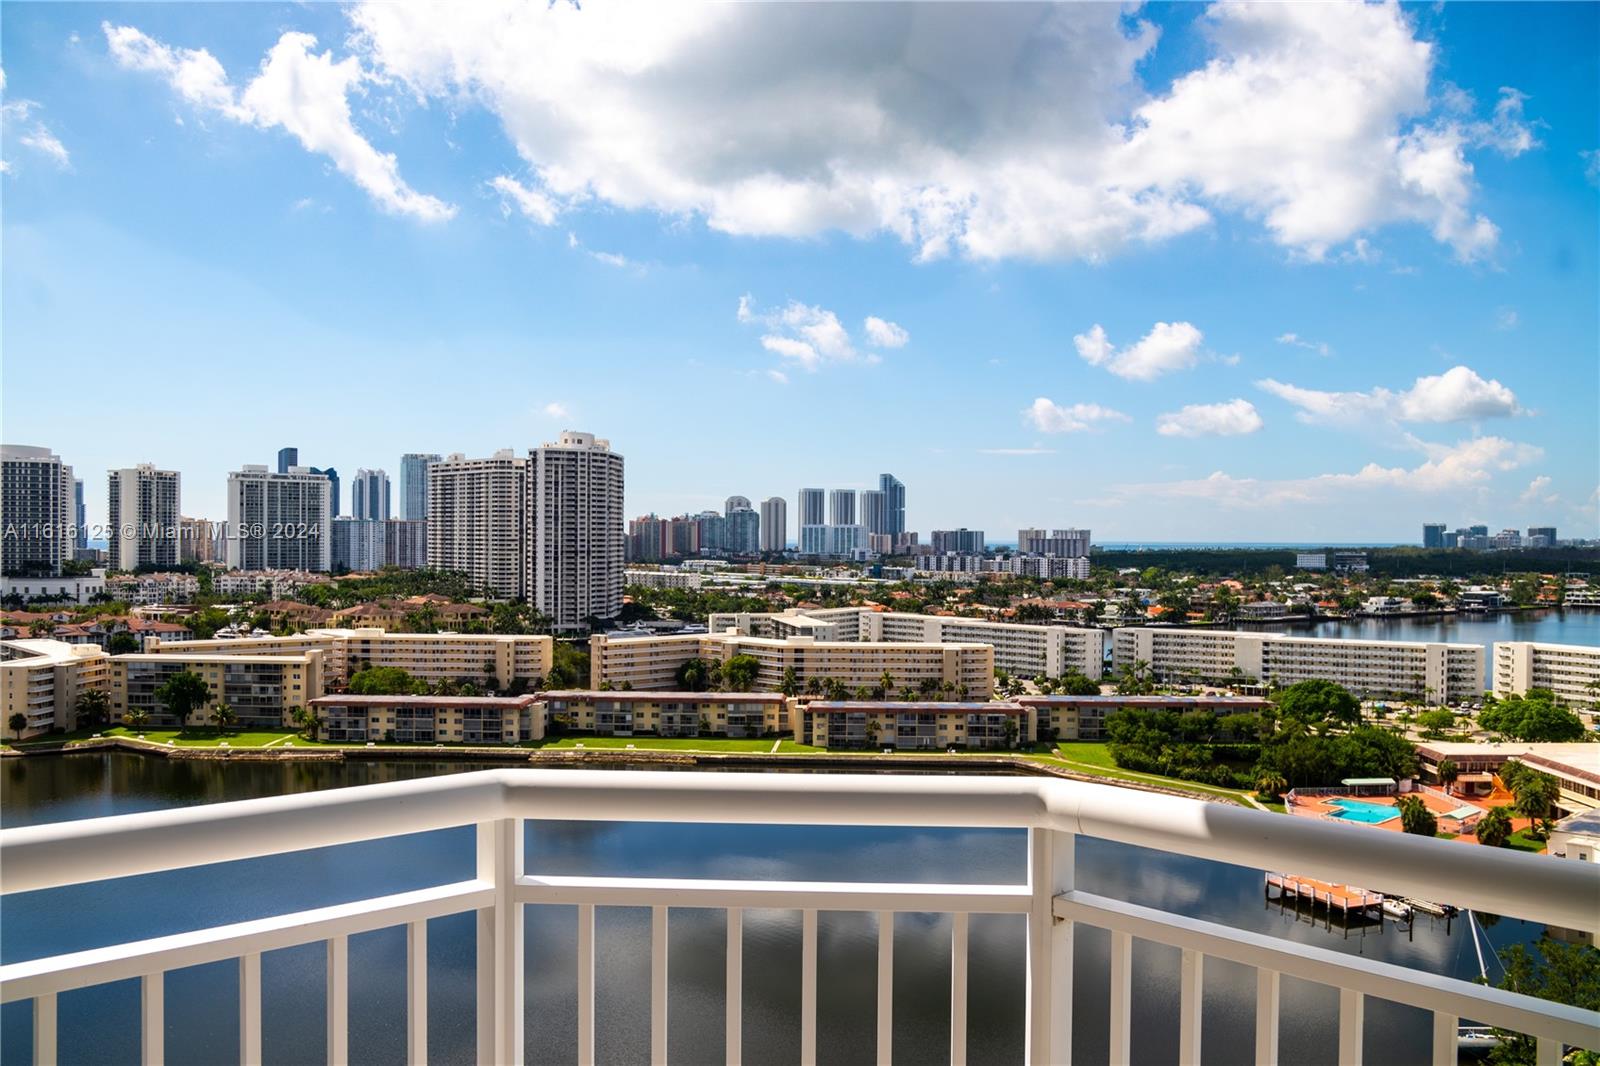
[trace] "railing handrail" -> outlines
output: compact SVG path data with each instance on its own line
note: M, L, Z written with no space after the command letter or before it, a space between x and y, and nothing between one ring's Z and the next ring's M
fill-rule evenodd
M0 830L0 895L468 825L498 818L600 821L1050 829L1450 903L1590 932L1600 932L1600 866L1376 830L1362 833L1314 820L1085 782L1027 777L733 773L528 769L504 769Z

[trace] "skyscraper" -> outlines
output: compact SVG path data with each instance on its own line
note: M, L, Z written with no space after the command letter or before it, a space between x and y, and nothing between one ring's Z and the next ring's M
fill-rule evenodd
M287 474L291 468L299 465L298 452L297 447L285 447L278 450L276 472L280 474Z
M1443 548L1445 544L1444 540L1446 528L1444 524L1424 524L1423 529L1423 548Z
M383 521L390 518L390 479L384 470L358 469L352 485L352 518L373 521Z
M785 498L773 496L762 502L760 510L760 550L764 552L781 552L787 549L787 506Z
M318 469L313 467L309 469L309 473L325 477L329 481L330 491L330 502L331 514L335 516L341 515L341 491L339 474L335 468Z
M869 535L889 533L888 494L881 490L862 490L859 494L861 513L861 523Z
M760 516L751 506L747 498L740 496L728 498L723 531L723 549L734 555L754 555L760 551Z
M326 571L332 568L332 490L329 477L303 467L292 467L283 475L269 471L265 465L248 465L229 475L226 561L230 569L252 570L275 569Z
M563 431L557 441L531 450L528 459L526 532L528 547L524 569L528 600L560 631L582 630L590 618L612 619L621 611L624 559L624 460L606 441L586 432Z
M506 448L485 459L469 459L458 452L429 467L427 560L430 568L464 573L476 589L494 597L512 599L524 596L524 528L527 461Z
M803 488L799 491L798 502L798 521L801 526L826 524L825 509L825 491L820 488Z
M44 447L0 444L0 525L5 535L0 537L0 568L6 575L59 576L64 562L71 557L72 539L69 535L74 513L74 478L71 467L63 463L60 457Z
M442 456L431 453L407 453L401 457L400 481L399 518L409 520L424 519L428 517L428 464L439 462Z
M828 524L835 526L851 526L856 524L856 491L852 489L834 489L829 495L829 513Z
M74 550L85 550L88 546L88 533L84 487L84 481L80 478L74 478L74 499L75 503L74 516L75 527Z
M158 470L149 463L108 472L108 504L107 517L108 561L111 569L132 571L139 567L172 568L180 563L180 474L175 471Z
M885 494L887 523L886 528L880 532L896 535L904 533L906 529L905 500L905 484L891 474L885 473L880 475L879 490Z
M751 501L747 498L739 495L735 495L727 498L725 502L724 510L724 514L730 514L737 510L748 510L752 509Z

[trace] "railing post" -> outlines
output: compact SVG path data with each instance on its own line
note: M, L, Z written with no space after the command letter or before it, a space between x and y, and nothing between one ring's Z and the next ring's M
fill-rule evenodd
M1182 949L1180 963L1180 1030L1178 1056L1179 1066L1201 1066L1203 992L1205 955L1196 950ZM1349 1066L1341 1059L1341 1066Z
M1029 884L1033 896L1028 917L1025 1062L1039 1066L1069 1066L1071 1058L1072 1008L1073 922L1054 918L1053 897L1073 889L1075 840L1071 833L1037 828L1029 830Z
M261 956L259 952L242 955L239 960L240 1042L240 1066L259 1066L262 1062L262 1017Z
M165 1059L164 1046L165 1029L164 1008L164 973L146 974L141 980L141 1061L144 1066L160 1066Z
M951 1066L966 1066L967 1053L968 969L968 953L969 915L963 911L952 916L950 1037L951 1049Z
M406 1061L409 1066L426 1066L428 1059L427 1035L428 1031L428 999L427 982L428 974L427 919L421 919L407 924L407 1042Z
M56 1066L57 1056L57 996L52 993L36 997L33 1001L33 1066Z
M477 824L477 877L495 886L495 905L477 911L478 1061L486 1066L520 1066L524 1059L523 930L523 908L516 898L516 879L523 871L524 842L520 818L503 818Z

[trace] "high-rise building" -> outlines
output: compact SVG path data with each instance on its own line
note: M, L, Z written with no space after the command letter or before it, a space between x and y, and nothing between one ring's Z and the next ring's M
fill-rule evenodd
M857 497L856 489L834 489L829 494L829 507L828 524L835 526L847 526L857 524L857 513L856 509Z
M527 461L506 448L485 459L469 459L457 452L430 466L428 478L428 508L427 561L430 568L464 573L476 589L494 597L512 599L524 596L524 530Z
M1445 547L1445 524L1423 524L1423 548L1428 549Z
M401 457L400 481L399 518L409 520L424 519L428 518L428 474L429 464L439 462L442 456L431 453L407 453Z
M218 561L219 557L216 550L216 541L217 531L213 522L204 518L180 517L179 528L179 560L181 564L208 562Z
M905 500L905 484L892 475L885 473L880 475L879 490L886 495L886 528L879 532L895 535L904 533L906 529Z
M392 519L384 523L383 565L404 569L420 569L428 566L427 551L427 521L423 519Z
M1022 529L1018 531L1017 549L1018 553L1046 555L1069 558L1087 557L1090 551L1091 535L1089 529L1052 529L1048 534L1042 529Z
M385 564L387 525L385 521L361 518L339 517L332 520L332 565L334 569L356 572L376 571Z
M82 478L74 478L74 513L75 533L73 542L75 550L85 550L88 546L88 533L84 484Z
M0 542L0 569L7 576L59 576L64 562L71 557L73 539L70 534L74 515L74 479L72 468L47 448L21 445L0 445Z
M330 488L330 507L332 516L339 516L342 510L341 495L341 484L339 474L335 468L320 469L312 467L307 469L310 474L323 476L328 480Z
M280 474L286 474L294 467L299 465L298 451L297 447L285 447L278 450L276 472Z
M670 522L651 514L630 520L628 529L627 558L632 561L645 562L658 562L671 556Z
M869 535L889 534L888 526L890 521L888 510L888 494L881 490L862 490L859 494L861 524Z
M624 458L610 449L609 442L586 432L563 431L557 441L531 450L528 461L525 581L529 602L549 618L559 632L585 629L589 619L612 619L621 611L624 574Z
M961 553L966 554L982 554L985 550L985 536L983 530L969 530L963 527L955 530L935 530L931 532L932 544L935 554Z
M737 555L755 555L761 550L760 537L760 515L752 508L749 500L741 495L728 498L723 533L723 546L727 552Z
M108 472L108 503L107 518L108 562L111 569L132 571L140 567L168 569L177 566L180 560L181 507L180 473L158 469L147 463Z
M760 510L760 550L764 552L781 552L787 549L787 504L784 498L773 496L762 502Z
M391 514L390 479L384 470L358 469L352 485L352 517L363 520L378 521L388 520Z
M1557 527L1528 527L1528 542L1539 540L1537 544L1531 544L1527 546L1546 547L1554 547L1558 544Z
M281 475L262 465L248 465L229 474L226 561L230 569L328 571L332 566L332 489L329 478L304 467L292 467Z
M803 488L799 491L797 520L800 526L826 524L825 505L826 490L818 488Z

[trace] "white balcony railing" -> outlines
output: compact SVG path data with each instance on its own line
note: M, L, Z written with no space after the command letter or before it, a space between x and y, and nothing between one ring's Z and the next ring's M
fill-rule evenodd
M1455 1063L1460 1018L1533 1035L1540 1063L1557 1064L1564 1045L1600 1048L1600 1014L1086 893L1074 888L1074 845L1078 834L1341 883L1376 884L1407 894L1590 932L1600 929L1600 867L1374 831L1096 785L1034 778L578 771L508 769L0 831L1 892L30 891L466 825L477 826L477 871L471 880L274 917L0 966L0 1000L33 1002L35 1064L55 1062L57 995L70 990L133 978L142 981L142 1061L163 1061L164 973L204 963L238 959L240 1060L259 1064L262 1044L261 956L264 951L323 942L327 953L326 1049L331 1064L348 1060L349 936L393 926L407 928L407 1061L427 1061L427 920L470 911L477 914L477 1049L482 1063L520 1063L524 1030L523 904L577 905L578 1062L595 1062L595 907L651 907L651 1057L660 1064L667 1054L667 929L672 907L723 909L728 919L726 1021L728 1062L741 1059L742 915L745 908L786 908L802 912L801 1061L814 1063L817 1044L817 914L822 910L878 913L877 1061L888 1062L892 1048L893 916L897 911L952 914L951 1061L966 1061L968 921L970 914L1021 913L1027 920L1026 1060L1062 1064L1071 1058L1073 933L1079 923L1110 930L1110 1060L1130 1060L1133 942L1141 938L1181 949L1180 1062L1200 1061L1202 976L1206 958L1226 959L1258 970L1254 1061L1277 1061L1280 977L1295 976L1339 989L1338 1062L1360 1063L1365 999L1376 996L1432 1012L1434 1064ZM524 870L524 819L932 827L1014 827L1029 831L1029 881L1016 885L788 882L539 875Z

